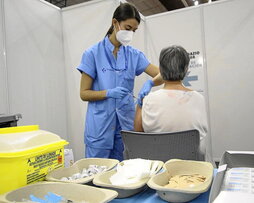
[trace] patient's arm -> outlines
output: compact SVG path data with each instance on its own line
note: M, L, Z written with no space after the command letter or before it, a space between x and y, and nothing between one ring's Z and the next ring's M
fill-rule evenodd
M138 106L137 104L135 117L134 124L134 130L138 132L144 132L142 125L142 110L140 106L139 108L139 104Z

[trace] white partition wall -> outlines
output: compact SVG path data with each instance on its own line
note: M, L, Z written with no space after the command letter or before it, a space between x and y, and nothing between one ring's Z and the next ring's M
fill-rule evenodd
M41 128L58 134L63 138L67 138L66 130L67 126L66 117L66 87L64 65L63 44L60 9L37 0L4 0L6 48L7 57L8 87L10 113L21 113L23 117L19 122L20 125L24 125L39 124Z
M254 150L254 139L251 133L254 129L252 123L252 115L254 111L253 101L254 97L252 93L254 69L252 67L252 61L254 57L254 52L251 47L254 43L254 2L250 0L229 0L180 10L146 18L148 55L156 64L161 48L173 44L179 44L186 48L189 52L200 52L195 60L191 59L190 68L191 72L189 76L197 75L199 80L190 82L192 88L201 92L204 90L208 106L211 133L213 150L213 156L217 161L225 150Z
M94 1L85 3L75 6L63 9L62 11L64 44L66 80L67 86L67 91L68 126L69 126L68 133L70 135L71 147L73 148L75 157L76 160L84 157L84 125L87 106L87 102L83 102L80 98L79 94L80 90L80 82L81 74L76 68L79 64L84 50L101 40L102 40L111 24L112 13L119 4L119 2L112 0L103 1L101 0Z
M190 70L189 77L193 76L196 78L188 82L188 84L191 88L196 90L200 92L204 92L203 57L203 53L202 34L203 36L201 22L200 9L193 7L194 8L179 10L180 11L170 12L164 13L146 18L146 31L147 56L151 59L152 63L158 65L159 61L158 60L161 49L167 47L171 45L180 45L184 47L189 53L192 53L194 58L190 61L196 65L191 66L189 70Z
M8 114L9 112L8 98L7 83L8 77L7 79L6 57L5 46L5 42L4 21L4 4L3 0L0 0L0 114Z
M253 120L254 108L254 95L253 91L254 81L254 65L253 67L254 52L253 48L254 42L254 1L252 0L237 0L230 0L204 7L205 32L207 61L208 72L207 76L210 110L211 128L214 158L219 158L224 150L254 150L254 138L253 134L254 130Z

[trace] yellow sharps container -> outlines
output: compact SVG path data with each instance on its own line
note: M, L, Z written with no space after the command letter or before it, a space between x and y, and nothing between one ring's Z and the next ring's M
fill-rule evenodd
M68 144L68 142L62 139L57 135L50 132L39 129L39 126L35 125L31 126L25 126L4 128L0 128L0 194L13 190L31 183L43 180L49 171L64 166L64 146Z

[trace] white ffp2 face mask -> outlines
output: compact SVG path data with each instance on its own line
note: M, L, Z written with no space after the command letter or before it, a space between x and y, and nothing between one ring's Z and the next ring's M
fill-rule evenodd
M132 40L133 36L133 31L125 30L121 30L119 24L118 27L119 25L119 30L116 34L116 38L121 44L125 46L129 44Z

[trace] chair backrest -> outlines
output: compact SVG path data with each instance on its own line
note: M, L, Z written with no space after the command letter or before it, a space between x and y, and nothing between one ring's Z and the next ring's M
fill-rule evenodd
M124 159L140 158L154 160L160 160L165 162L171 159L175 159L196 160L203 161L205 156L201 154L199 149L200 141L200 136L198 130L189 130L187 131L176 132L160 133L149 133L129 131L121 131L121 133L125 149L124 152Z

